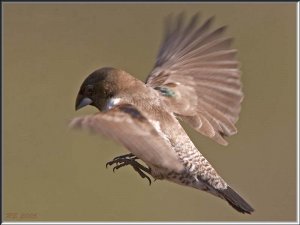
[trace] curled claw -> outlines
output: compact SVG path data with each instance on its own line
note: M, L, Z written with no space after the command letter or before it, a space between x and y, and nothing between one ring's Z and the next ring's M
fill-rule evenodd
M145 172L151 175L151 169L146 167L142 165L136 161L135 160L139 158L137 157L131 153L129 154L128 154L116 157L112 160L106 163L106 168L111 165L116 164L113 168L113 172L118 169L125 166L130 165L131 165L136 172L143 178L146 178L151 186L151 182L152 184L150 177L143 172Z
M129 164L123 163L121 164L117 164L117 165L113 167L113 171L114 173L116 169L117 170L122 167L127 165Z
M117 165L122 162L124 162L125 158L126 159L134 160L139 158L134 155L135 154L130 153L128 154L127 154L115 157L116 158L112 158L114 159L106 163L106 169L109 165L110 166L114 164L118 164Z
M152 182L150 178L150 177L146 175L146 174L141 171L139 172L141 173L139 173L142 178L146 178L148 180L149 184L150 187ZM142 174L143 174L143 175L142 176Z
M150 178L148 176L144 177L149 181L149 186L151 186L151 182L152 183Z
M113 160L106 163L106 168L108 168L108 166L112 166L113 164L117 164L118 166L119 162L117 160Z

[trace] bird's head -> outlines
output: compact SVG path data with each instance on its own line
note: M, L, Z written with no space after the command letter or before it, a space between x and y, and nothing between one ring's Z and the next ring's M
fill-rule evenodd
M78 94L76 100L75 109L77 110L85 106L91 105L97 108L101 111L105 110L107 108L109 101L120 93L126 88L126 84L128 84L128 81L134 79L130 75L123 71L117 69L105 67L97 70L90 74L84 81L81 86Z

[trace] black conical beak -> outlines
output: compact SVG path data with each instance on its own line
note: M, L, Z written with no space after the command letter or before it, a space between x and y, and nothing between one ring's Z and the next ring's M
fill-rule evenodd
M82 96L83 95L78 95L76 100L75 109L78 110L81 108L91 104L93 102L90 98Z

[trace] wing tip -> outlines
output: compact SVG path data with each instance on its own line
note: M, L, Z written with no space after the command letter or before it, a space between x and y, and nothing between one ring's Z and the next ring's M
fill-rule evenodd
M69 121L68 126L70 129L79 129L81 126L82 119L81 117L77 117L70 120L72 121Z

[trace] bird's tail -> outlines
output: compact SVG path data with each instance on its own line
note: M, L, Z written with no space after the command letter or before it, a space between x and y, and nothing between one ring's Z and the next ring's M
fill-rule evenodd
M226 189L219 189L218 192L233 208L242 213L244 213L251 214L254 210L242 197L231 188L228 185Z

